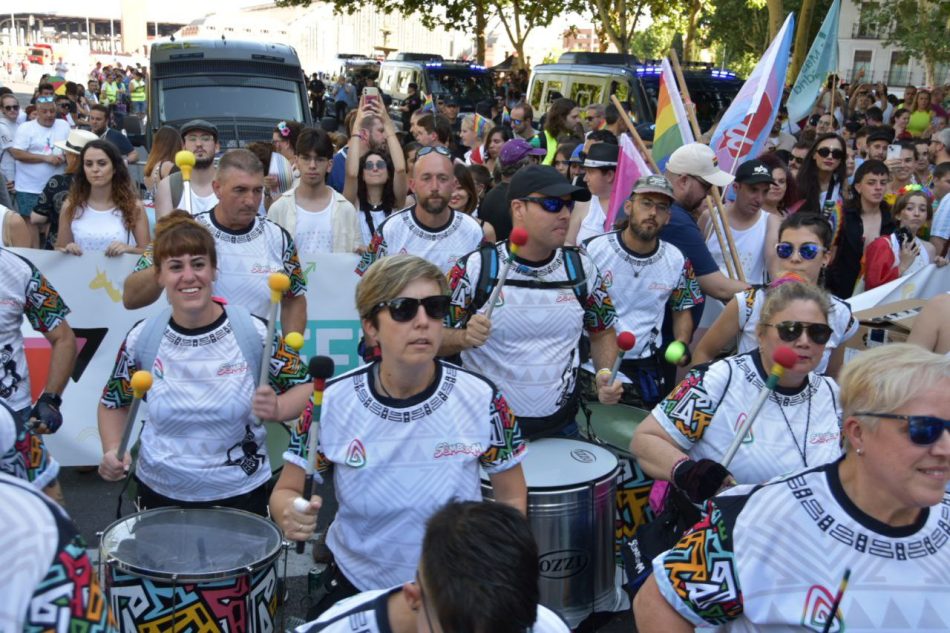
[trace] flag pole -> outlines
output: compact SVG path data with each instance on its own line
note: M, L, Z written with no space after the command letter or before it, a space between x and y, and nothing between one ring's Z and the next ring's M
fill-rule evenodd
M611 95L610 99L613 104L618 110L619 114L624 122L636 145L638 150L655 174L661 174L659 169L652 156L652 153L648 151L643 141L621 103L615 95Z
M722 200L717 188L713 187L710 194L707 198L707 205L710 211L710 219L716 234L726 267L728 276L745 282L744 274L738 257L737 257L730 226L726 220ZM694 136L698 141L702 136L695 113L695 108L690 96L676 51L670 48L670 58L676 79L679 85L680 92ZM726 239L722 238L724 230Z

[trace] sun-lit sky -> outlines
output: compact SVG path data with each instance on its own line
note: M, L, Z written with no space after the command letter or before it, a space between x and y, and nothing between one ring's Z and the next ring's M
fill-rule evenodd
M182 0L136 0L145 6L147 20L164 20L168 19L189 20L211 13L250 6L274 4L263 0ZM29 3L19 3L14 7L0 9L0 13L5 13L12 8L19 14L28 10L38 13L54 12L63 15L71 15L82 16L87 11L96 16L107 17L111 14L118 18L121 13L121 0L87 0L83 3L72 0L35 0ZM0 1L0 5L9 5L13 2Z

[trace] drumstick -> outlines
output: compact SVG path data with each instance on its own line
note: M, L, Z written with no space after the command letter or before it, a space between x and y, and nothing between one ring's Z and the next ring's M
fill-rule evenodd
M844 573L836 596L832 605L831 610L822 630L822 633L830 633L832 623L834 622L837 616L841 615L840 619L843 623L843 615L839 614L839 607L850 578L851 569L847 568Z
M175 154L175 163L179 168L182 175L183 184L182 193L182 198L180 202L180 208L192 214L191 193L191 187L190 180L192 170L196 162L195 156L192 151L182 150Z
M796 353L790 348L786 346L778 346L773 355L773 365L766 383L760 391L748 415L742 423L737 432L735 437L720 462L723 466L728 468L739 447L748 433L755 419L760 412L770 393L774 390L785 371L795 365L797 358Z
M264 349L261 364L258 387L268 386L271 358L273 351L273 339L275 335L278 307L283 295L290 287L290 278L284 273L275 272L270 274L268 280L268 285L270 289L270 305L267 323L267 330ZM255 416L254 423L259 425L263 422Z
M484 314L486 318L490 318L501 289L505 282L511 265L519 247L525 245L528 240L528 233L523 227L516 227L511 231L509 239L510 245L509 247L511 255L504 263L500 269L496 284L488 300L486 309Z
M610 384L614 382L623 360L625 353L633 348L636 342L636 337L632 332L624 331L619 334L616 341L618 349L618 354L613 364L611 371Z
M129 443L134 422L142 399L152 385L152 375L149 371L139 370L134 373L131 378L131 384L133 391L133 399L130 406L124 431L116 454L117 460L121 463L123 460Z
M315 356L309 361L308 370L313 382L311 422L308 432L307 443L307 451L306 474L302 497L294 499L294 508L303 513L309 506L309 502L313 493L313 483L316 464L317 447L323 396L326 380L333 375L335 369L333 360L326 356ZM296 553L304 553L305 542L301 541L296 544Z

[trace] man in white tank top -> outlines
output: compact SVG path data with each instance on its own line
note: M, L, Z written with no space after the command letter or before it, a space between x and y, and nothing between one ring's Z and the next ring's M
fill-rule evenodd
M219 202L213 190L212 183L216 174L214 159L220 148L218 141L218 131L215 125L204 120L196 119L184 124L180 131L183 141L183 149L195 154L195 164L191 173L190 212L194 215L210 210ZM160 181L155 194L155 209L156 219L160 219L173 210L179 208L186 208L181 187L181 173L175 172Z
M725 217L731 229L734 242L746 280L749 284L762 284L767 282L767 267L765 251L766 234L769 214L762 209L762 204L773 181L770 168L759 160L750 160L740 165L735 176L735 201L725 204ZM725 262L720 244L713 228L709 226L707 231L706 242L711 254L721 270L726 271Z

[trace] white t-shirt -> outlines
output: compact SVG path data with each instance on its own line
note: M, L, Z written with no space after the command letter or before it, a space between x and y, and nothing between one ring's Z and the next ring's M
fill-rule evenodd
M449 500L482 500L479 467L494 475L518 465L525 456L526 445L510 408L496 387L485 378L447 363L437 362L435 382L423 392L405 401L382 396L375 385L376 363L360 367L330 382L324 391L319 422L318 469L325 471L332 463L334 488L339 508L327 535L327 543L344 575L361 591L389 587L415 578L426 520ZM284 460L305 469L312 410L308 406L292 433Z
M296 228L294 239L299 253L332 253L332 225L333 215L336 207L335 200L331 197L329 204L324 209L315 212L304 209L298 205L296 207L297 211Z
M838 387L832 379L811 373L805 386L797 389L777 388L770 396L729 466L729 470L739 483L760 483L803 467L824 464L840 457L839 439L841 414ZM737 429L748 415L766 380L766 372L761 366L758 352L754 351L693 368L682 381L652 412L662 428L692 460L707 458L718 462L735 437Z
M135 242L133 235L124 227L121 212L117 209L97 210L86 205L71 223L71 228L74 242L85 252L104 252L111 243L116 241L134 246Z
M215 294L244 307L253 314L262 318L268 318L270 302L270 290L266 282L271 272L284 272L291 278L291 286L288 292L291 296L302 296L307 291L294 241L286 231L275 223L258 216L247 229L236 231L224 228L217 223L212 212L206 212L195 216L195 220L206 227L211 232L216 244L219 275L214 288Z
M545 417L556 412L568 403L573 393L579 361L578 343L582 332L596 333L614 326L616 315L605 281L587 254L581 251L580 256L586 282L586 305L582 305L570 286L563 249L557 249L546 262L531 263L515 258L491 315L492 331L486 344L462 352L463 365L499 382L505 396L519 417ZM476 251L461 258L449 275L452 292L452 306L446 322L449 327L463 327L474 301L481 268L481 253ZM506 242L497 242L499 268L510 256ZM528 287L519 284L557 284L561 287ZM487 306L482 304L476 312L483 315Z
M379 226L376 233L356 269L357 274L362 275L375 260L391 254L407 253L419 256L433 263L444 272L448 272L458 259L477 248L483 240L483 230L479 223L469 215L453 210L446 225L433 230L424 226L416 219L414 206L388 216Z
M36 121L28 121L22 124L17 128L13 144L13 148L39 155L62 155L63 151L54 146L57 141L65 141L68 137L71 128L66 121L57 118L51 127L44 127ZM55 166L45 163L28 163L16 160L16 188L19 192L38 194L42 192L45 185L53 175L64 172L65 163Z
M588 240L605 232L604 227L606 219L606 214L601 204L598 196L592 196L589 204L588 211L579 228L576 243L581 244Z
M738 311L738 319L740 334L738 344L738 353L742 354L752 351L759 346L756 328L760 320L761 311L765 303L766 293L755 288L739 292L735 295ZM850 304L831 295L831 311L828 316L828 323L832 330L832 334L827 343L821 361L814 371L819 374L825 374L832 353L858 332L860 325L853 317Z
M133 326L120 349L115 366L104 389L100 403L109 408L122 408L131 404L129 378L138 369L150 369L154 379L148 395L149 422L144 425L136 467L137 477L157 493L176 500L202 502L240 495L263 485L271 476L266 443L266 425L254 425L251 413L251 400L257 385L225 312L211 325L195 330L186 330L173 323L168 324L151 368L139 368L135 360L145 321ZM271 381L280 391L303 379L303 368L298 356L277 342L271 363ZM267 325L259 319L252 319L263 344Z
M931 226L931 235L945 239L950 239L950 194L943 197L933 218Z
M707 518L695 530L653 561L654 574L661 596L694 626L736 633L823 631L846 569L852 570L840 606L841 618L831 624L830 631L851 633L950 630L950 528L950 493L938 504L922 511L917 523L901 528L887 526L861 511L845 493L838 471L838 461L779 478L762 487L740 486L725 491L706 504Z
M391 588L364 592L340 601L320 616L316 621L302 625L295 629L295 633L392 633L392 626L389 620L387 603L390 597L402 591L402 585ZM554 612L539 604L537 608L537 621L526 633L569 633L571 628Z
M749 228L742 230L731 228L734 242L746 280L749 284L758 284L767 283L767 270L765 252L765 239L769 213L761 209L756 222ZM727 270L723 253L715 230L711 230L705 242L710 253L723 273Z
M634 348L625 353L625 358L634 359L649 357L655 352L654 345L658 346L665 308L669 304L674 311L683 311L703 302L704 298L689 260L672 244L658 239L654 252L641 255L632 251L624 244L621 230L594 237L585 243L585 249L604 278L617 314L617 331L631 331L637 339Z

